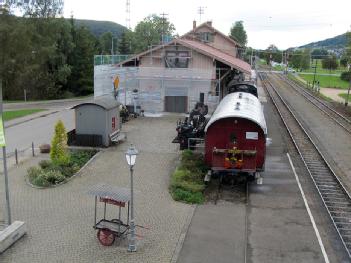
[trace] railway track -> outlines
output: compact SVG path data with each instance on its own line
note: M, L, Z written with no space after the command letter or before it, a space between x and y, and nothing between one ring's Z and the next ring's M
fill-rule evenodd
M332 222L337 231L344 246L350 258L351 258L351 197L322 154L307 132L284 100L274 86L267 77L266 74L260 73L259 75L266 89L268 94L272 100L286 127L300 156L306 167L325 206L330 216Z
M351 120L346 117L334 109L322 100L318 98L312 93L308 91L304 88L299 85L285 76L283 76L280 74L274 74L280 79L285 82L297 92L310 102L336 123L340 126L347 132L351 135Z

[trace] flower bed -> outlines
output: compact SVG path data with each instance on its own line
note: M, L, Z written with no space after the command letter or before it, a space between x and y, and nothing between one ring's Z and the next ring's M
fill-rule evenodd
M28 169L27 174L30 183L36 186L43 187L48 187L56 185L62 183L75 174L98 152L94 150L73 150L69 152L69 160L61 163L53 162L49 160L41 160L38 167L32 167Z

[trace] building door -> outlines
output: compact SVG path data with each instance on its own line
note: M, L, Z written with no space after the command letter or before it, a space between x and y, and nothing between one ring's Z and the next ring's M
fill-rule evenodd
M187 101L188 97L186 96L165 96L165 111L168 112L172 112L183 113L187 112Z

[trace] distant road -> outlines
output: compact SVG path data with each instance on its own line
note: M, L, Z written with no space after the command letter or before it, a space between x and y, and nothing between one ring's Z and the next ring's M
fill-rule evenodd
M54 126L58 120L62 120L65 126L67 131L73 130L75 126L74 119L74 110L69 109L73 106L80 103L93 100L93 97L87 97L89 98L48 101L37 102L17 103L8 103L4 104L4 108L14 110L14 109L33 108L43 108L58 111L46 116L27 121L5 129L7 150L8 153L14 152L15 148L21 150L30 147L33 141L36 148L41 144L46 143L50 144L54 133Z
M61 109L71 107L77 104L81 103L85 101L89 101L93 100L93 96L82 98L77 98L60 100L56 100L36 101L24 102L8 103L4 103L3 106L5 110L25 109L34 108L55 109Z

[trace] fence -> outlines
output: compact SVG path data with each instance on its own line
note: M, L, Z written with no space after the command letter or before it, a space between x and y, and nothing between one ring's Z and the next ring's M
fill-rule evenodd
M24 160L30 157L33 157L40 152L39 148L36 148L33 142L29 146L23 149L19 149L15 148L15 150L11 152L7 152L6 155L8 166L15 165L13 164L18 165L22 159L23 160ZM3 156L1 156L0 160L3 161Z

